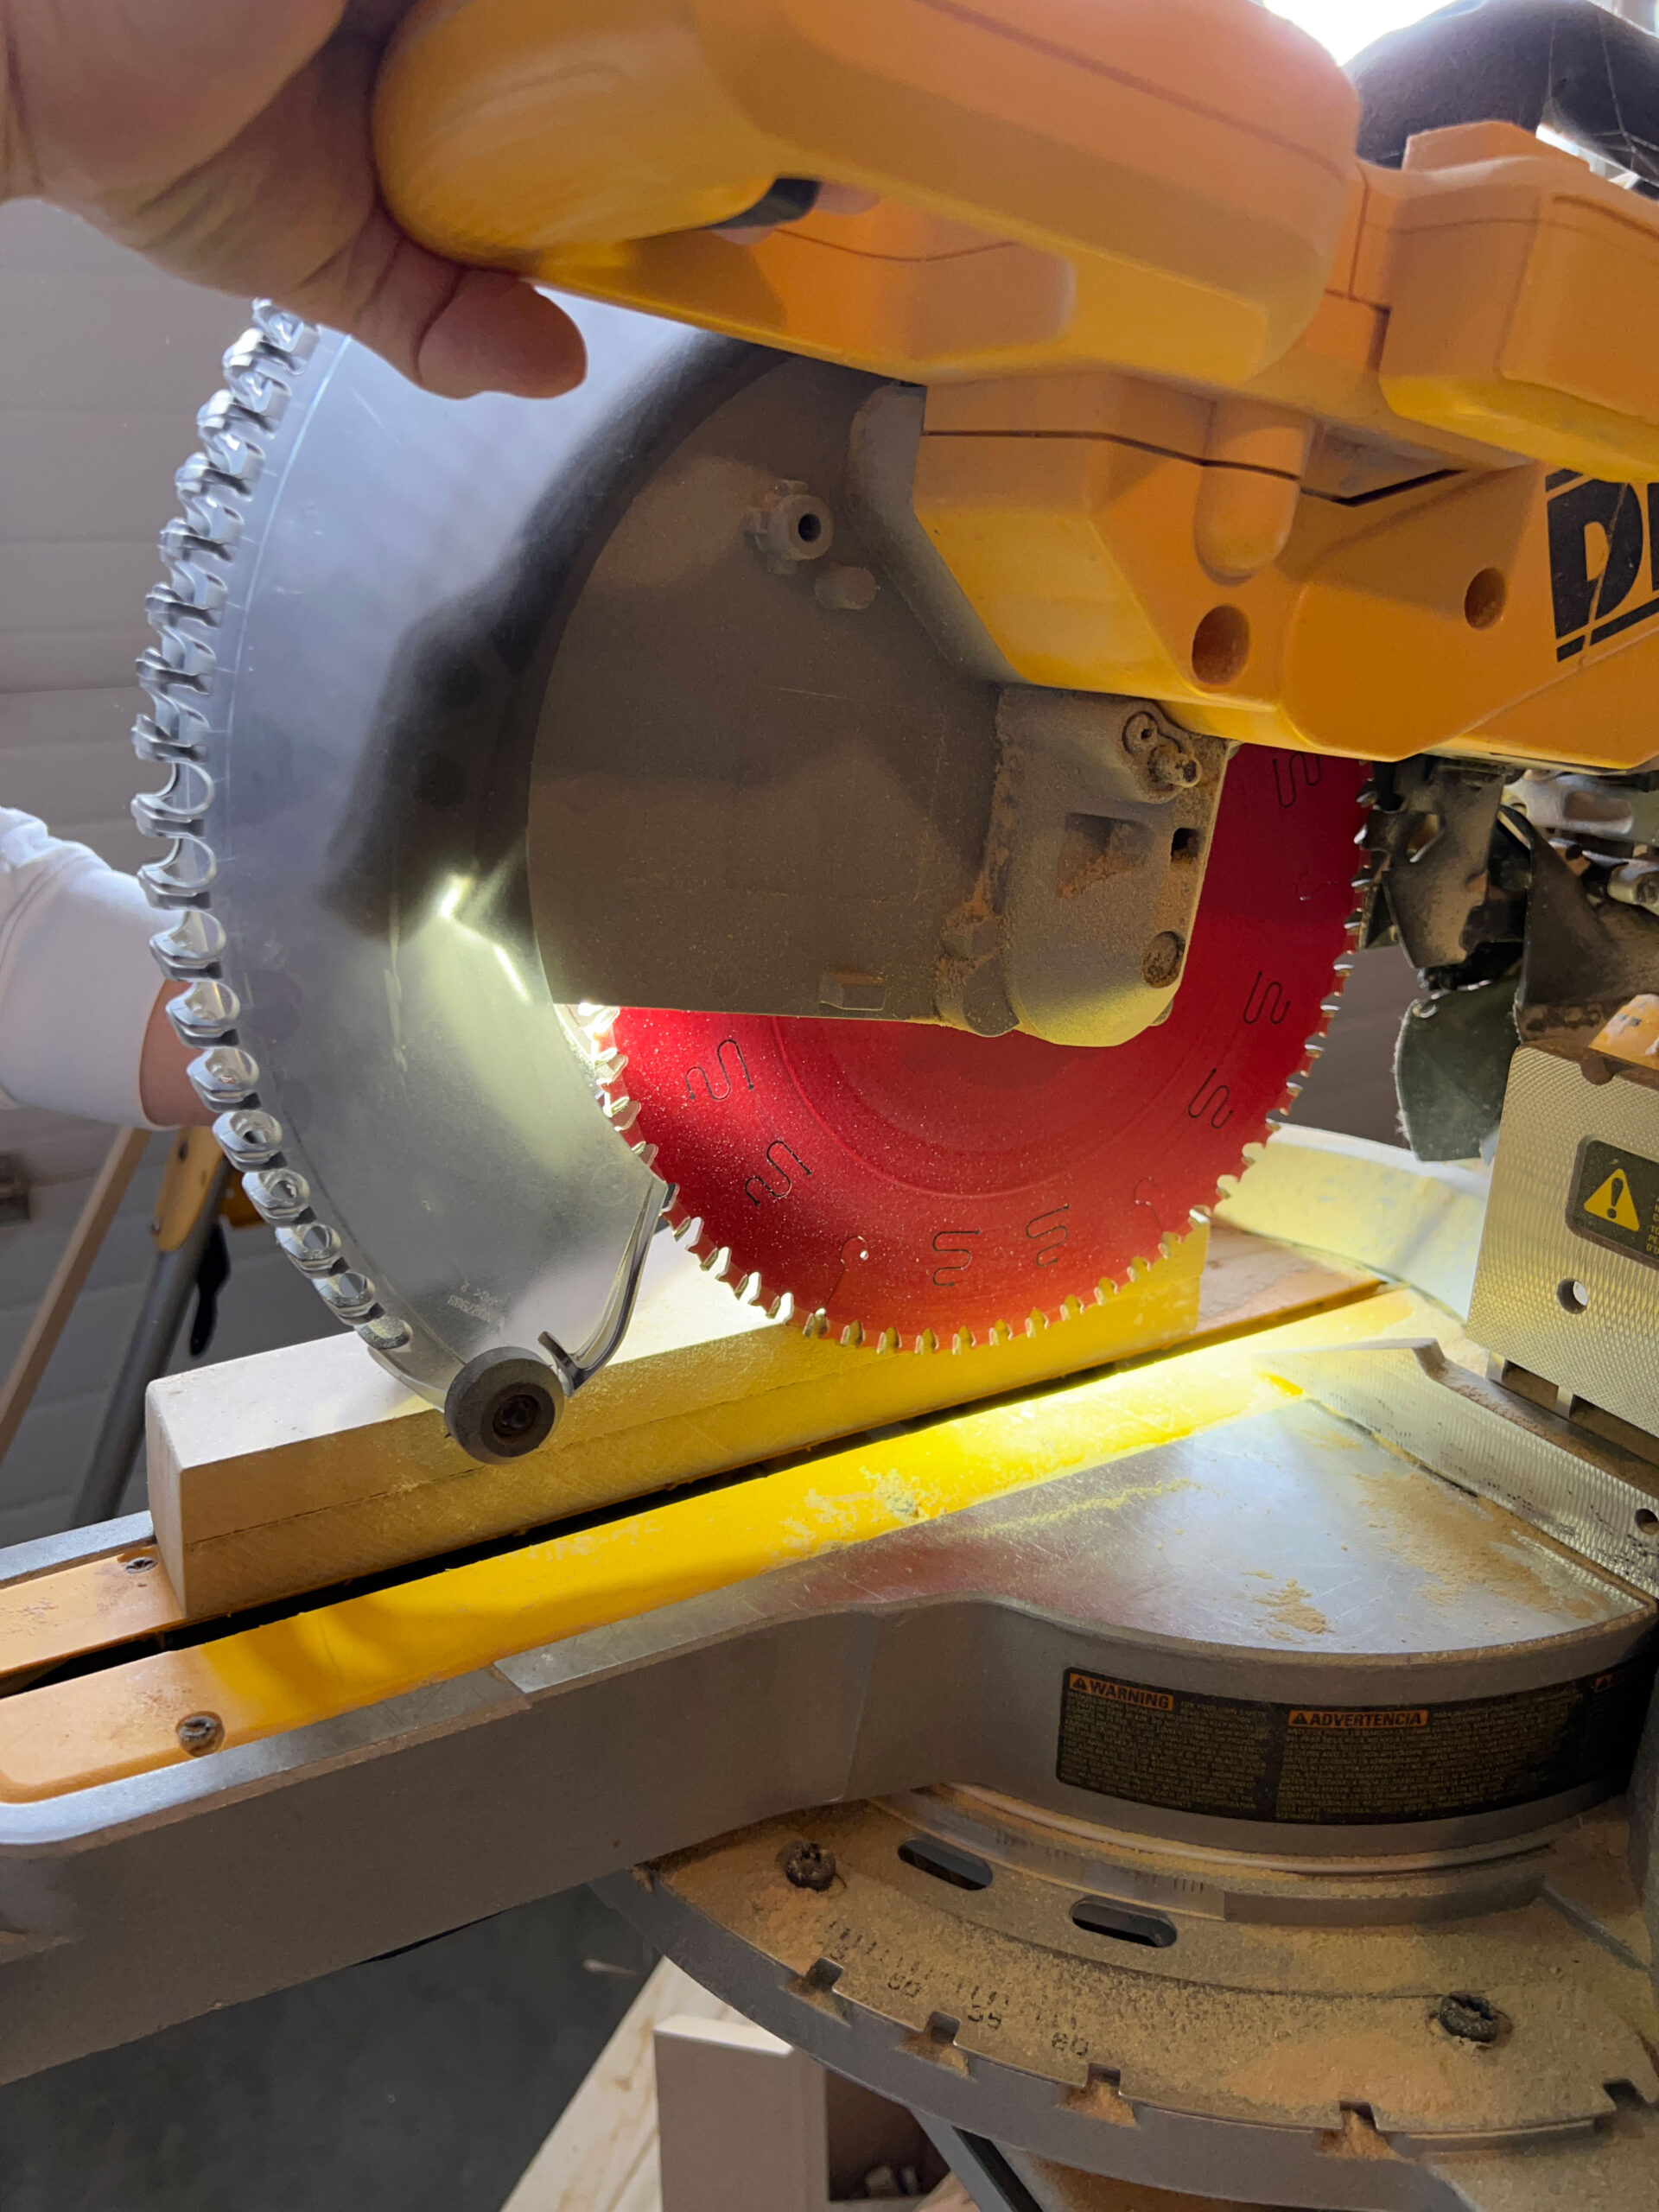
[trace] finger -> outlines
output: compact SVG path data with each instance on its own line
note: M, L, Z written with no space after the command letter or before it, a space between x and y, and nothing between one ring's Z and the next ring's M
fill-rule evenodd
M378 206L356 237L286 302L310 317L353 334L426 389L455 398L491 389L530 397L555 397L581 383L586 364L582 336L569 315L525 282L509 273L459 267L414 244Z
M581 384L586 371L585 346L579 328L567 314L524 281L505 273L461 269L452 298L429 325L416 355L416 379L428 389L453 397L485 390L497 390L529 397L555 397Z
M341 39L280 92L252 124L213 158L155 194L112 198L91 211L102 226L196 282L267 294L310 319L358 336L412 379L453 397L493 388L532 397L554 396L582 380L582 342L568 316L512 275L463 269L410 240L378 201L368 139L366 103L373 54L363 42Z

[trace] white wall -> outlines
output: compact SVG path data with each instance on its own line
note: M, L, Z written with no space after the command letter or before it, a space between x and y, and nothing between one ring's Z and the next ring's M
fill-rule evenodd
M143 702L132 678L134 658L148 641L143 600L161 573L154 540L175 509L172 474L193 448L194 411L216 387L218 356L247 323L246 305L167 278L72 218L36 203L0 206L0 804L27 809L126 869L155 854L129 817L132 792L161 779L132 754L127 732ZM166 1139L156 1141L22 1428L0 1469L0 1544L61 1526L80 1478L150 1263L147 1227ZM26 1109L0 1113L0 1152L20 1154L34 1181L33 1219L0 1231L0 1374L9 1367L111 1133L92 1124ZM233 1269L212 1357L226 1357L328 1332L336 1326L260 1230L232 1236Z

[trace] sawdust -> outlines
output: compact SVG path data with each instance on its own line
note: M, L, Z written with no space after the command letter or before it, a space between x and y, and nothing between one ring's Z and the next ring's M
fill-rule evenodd
M896 1521L912 1524L931 1518L936 1510L917 1497L913 1484L906 1482L894 1472L876 1478L872 1486L872 1496L878 1509Z
M1353 2158L1398 2160L1400 2156L1365 2115L1351 2107L1344 2109L1342 2128L1321 2134L1319 2147L1327 2155Z
M1383 1437L1375 1440L1401 1463L1401 1474L1357 1468L1364 1491L1366 1523L1393 1556L1420 1576L1419 1601L1446 1609L1478 1592L1546 1613L1560 1613L1586 1623L1608 1617L1610 1592L1593 1573L1567 1561L1548 1541L1492 1501L1471 1495L1431 1476L1426 1479L1417 1462Z
M1268 1632L1275 1642L1288 1643L1305 1637L1328 1637L1333 1632L1325 1616L1313 1601L1312 1596L1294 1576L1279 1584L1271 1593L1257 1597L1253 1602L1275 1624ZM1257 1570L1262 1579L1272 1580Z
M836 1497L815 1490L800 1499L802 1512L779 1520L779 1528L791 1556L812 1556L855 1544L869 1536L864 1497L855 1494ZM872 1487L879 1497L884 1487L893 1497L902 1499L909 1510L903 1517L912 1522L931 1517L932 1510L921 1503L895 1470L875 1478Z
M1201 1489L1205 1486L1188 1476L1160 1481L1122 1485L1110 1496L1091 1495L1080 1497L1051 1499L1041 1495L1046 1485L1037 1483L1027 1495L1033 1499L1029 1508L1002 1524L1009 1535L1055 1529L1068 1522L1101 1513L1117 1513L1127 1507Z

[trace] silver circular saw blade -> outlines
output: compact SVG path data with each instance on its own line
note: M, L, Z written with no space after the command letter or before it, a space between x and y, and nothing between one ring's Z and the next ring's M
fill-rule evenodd
M540 1344L580 1380L614 1349L665 1191L596 1105L593 1068L542 975L524 886L524 830L538 670L581 581L594 524L645 469L664 425L693 419L741 348L613 309L580 309L592 367L583 389L554 403L489 395L459 404L420 392L367 351L269 308L225 359L228 386L201 411L203 448L179 474L184 512L162 539L168 575L149 605L160 640L140 670L156 705L134 733L140 755L171 768L165 787L134 803L140 825L169 846L142 874L154 903L175 912L155 943L164 969L190 986L174 1005L175 1026L202 1050L191 1071L255 1203L334 1311L416 1388L440 1396L460 1365L490 1347Z

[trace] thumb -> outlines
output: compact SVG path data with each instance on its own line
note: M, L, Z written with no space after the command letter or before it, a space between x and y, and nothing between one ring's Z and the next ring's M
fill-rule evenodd
M532 397L555 397L576 386L585 374L586 355L581 334L569 315L525 281L509 273L461 267L415 245L378 206L356 238L283 302L357 337L421 386L447 397L460 397L491 389Z

